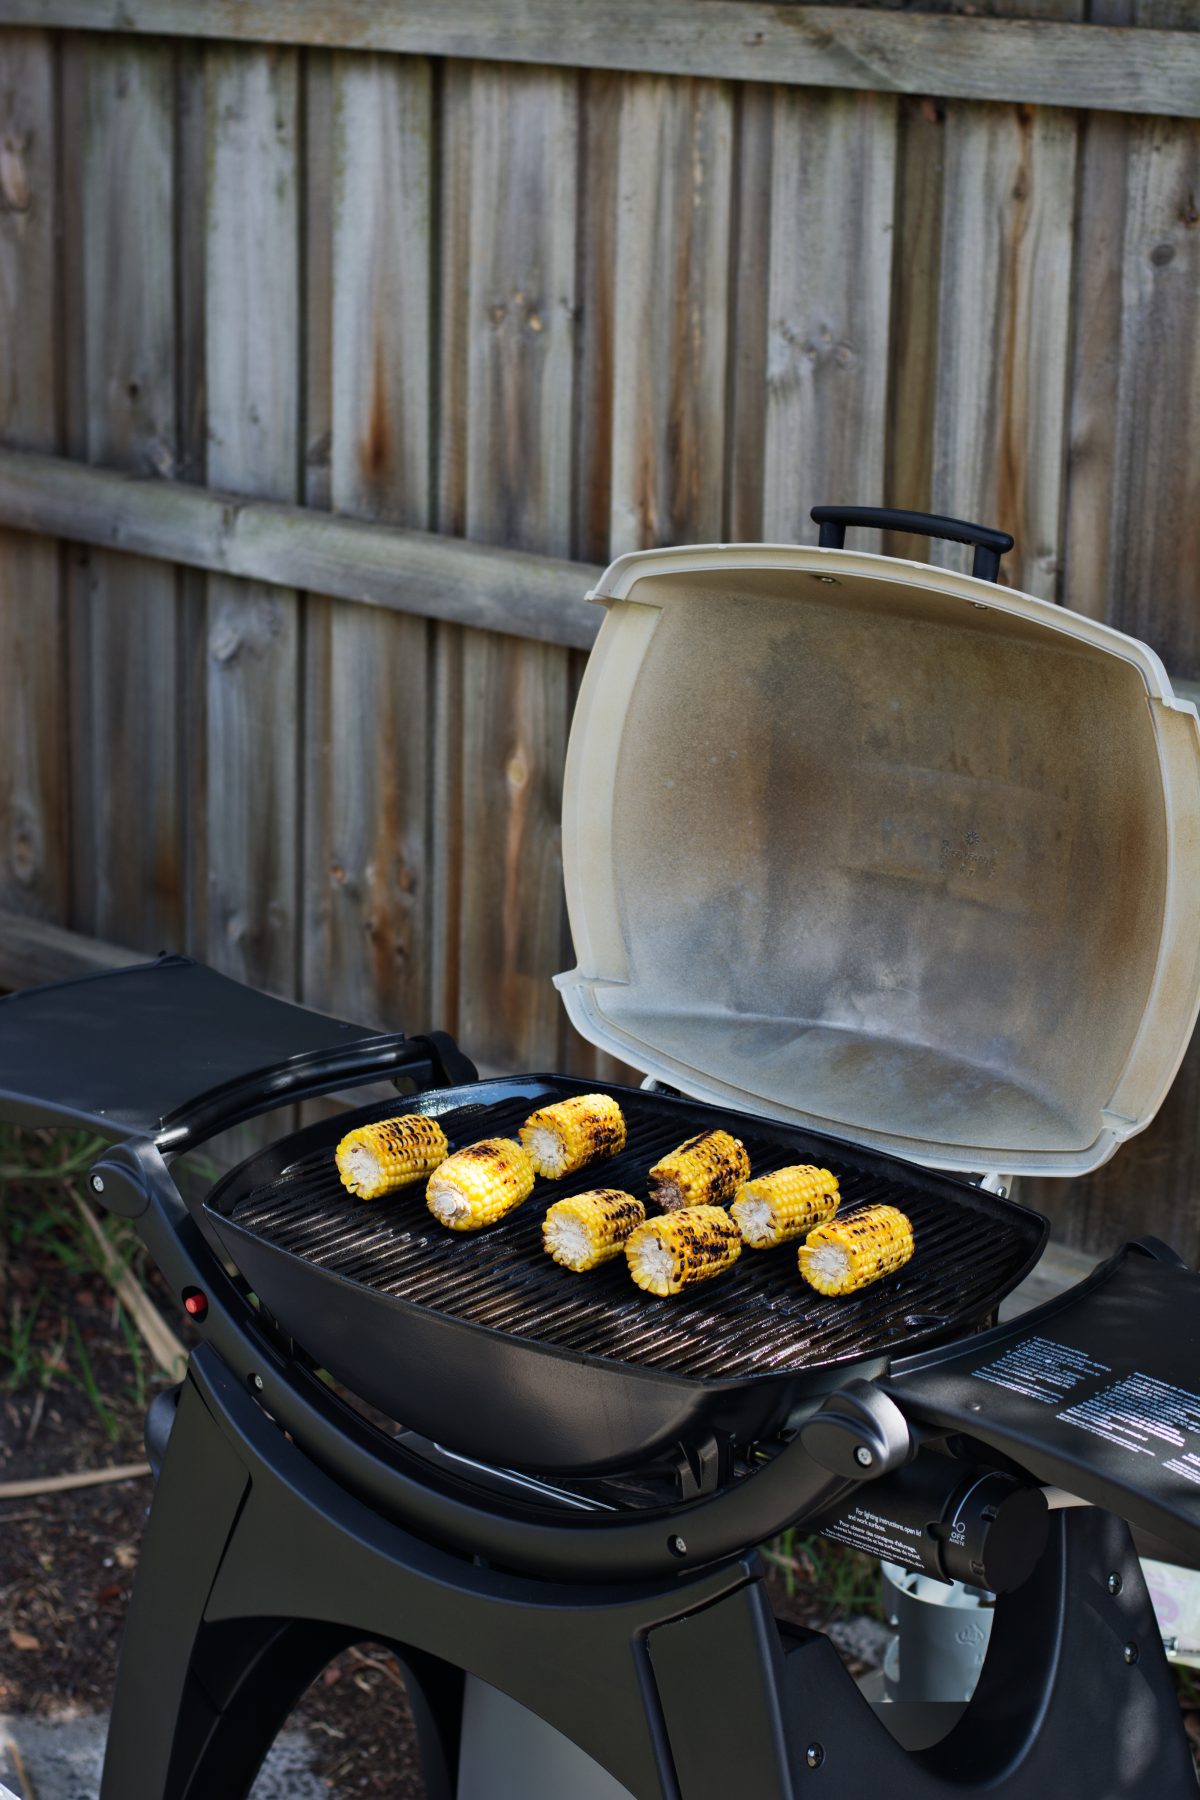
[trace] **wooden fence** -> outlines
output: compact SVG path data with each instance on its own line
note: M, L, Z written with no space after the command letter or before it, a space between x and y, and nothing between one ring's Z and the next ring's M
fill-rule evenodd
M1178 675L1200 677L1200 134L1200 36L1189 0L1030 0L981 18L739 0L446 0L438 7L394 0L0 0L0 981L16 984L112 959L112 946L188 948L235 975L367 1022L447 1025L485 1066L599 1066L567 1029L548 977L571 961L561 896L558 804L568 722L594 614L581 601L596 564L637 545L720 538L811 539L808 507L818 499L928 507L1003 525L1017 536L1007 579L1148 638ZM1034 1189L1074 1241L1102 1249L1125 1229L1155 1230L1200 1253L1197 1051L1155 1126L1092 1180Z

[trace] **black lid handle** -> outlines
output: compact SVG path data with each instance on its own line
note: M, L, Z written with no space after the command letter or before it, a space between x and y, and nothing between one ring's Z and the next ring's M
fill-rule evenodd
M971 573L977 578L993 581L998 579L1000 557L1013 547L1014 539L1006 532L941 515L903 509L856 506L814 506L811 512L812 519L820 526L819 543L822 548L843 548L848 526L912 533L976 546Z

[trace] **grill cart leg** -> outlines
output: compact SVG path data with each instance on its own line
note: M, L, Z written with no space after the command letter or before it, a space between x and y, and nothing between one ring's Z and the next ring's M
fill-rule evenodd
M203 1617L215 1576L233 1535L249 1485L248 1474L190 1381L184 1381L140 1558L137 1582L126 1624L100 1800L238 1800L248 1792L271 1745L300 1695L331 1659L365 1634L345 1624L296 1618L240 1618L210 1623ZM400 1645L389 1645L399 1656L417 1726L429 1800L451 1800L463 1678L457 1669ZM286 1544L273 1551L287 1559Z
M193 1357L166 1448L122 1648L101 1800L244 1800L263 1757L294 1701L328 1658L349 1643L369 1638L397 1649L423 1734L424 1774L431 1800L451 1800L457 1778L463 1671L475 1674L549 1722L612 1774L637 1800L677 1800L643 1640L651 1627L757 1583L753 1566L743 1561L660 1588L576 1587L507 1576L432 1547L382 1518L303 1456L211 1350L203 1347ZM532 1781L528 1800L543 1800Z

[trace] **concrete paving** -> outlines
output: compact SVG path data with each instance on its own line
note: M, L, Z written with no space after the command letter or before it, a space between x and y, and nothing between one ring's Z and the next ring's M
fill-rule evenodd
M18 1800L98 1800L107 1720L97 1715L51 1719L16 1718L0 1715L0 1800L5 1800L6 1788ZM286 1730L274 1746L253 1789L251 1800L329 1800L329 1789L311 1770L307 1741L302 1731Z

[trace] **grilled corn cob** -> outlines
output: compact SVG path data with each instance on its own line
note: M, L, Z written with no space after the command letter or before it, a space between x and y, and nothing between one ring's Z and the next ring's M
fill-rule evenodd
M399 1190L428 1177L446 1159L450 1146L438 1121L420 1114L411 1114L357 1127L345 1135L337 1145L335 1159L342 1184L360 1199L372 1200Z
M642 1202L626 1192L607 1188L565 1198L550 1206L543 1223L543 1242L546 1250L557 1263L576 1272L586 1271L620 1254L629 1236L645 1219L645 1209Z
M913 1254L914 1240L911 1223L905 1214L891 1206L874 1204L822 1225L811 1232L798 1254L800 1272L806 1281L823 1294L834 1296L849 1294L899 1270Z
M652 1198L666 1211L689 1207L727 1204L750 1174L749 1158L741 1141L720 1129L701 1133L688 1139L654 1165L647 1175Z
M587 1094L570 1098L536 1110L520 1129L520 1139L530 1157L537 1174L552 1180L576 1172L595 1160L612 1156L624 1148L626 1136L625 1122L618 1102L605 1094Z
M534 1171L524 1148L512 1138L489 1138L458 1151L444 1161L428 1182L427 1207L440 1222L454 1230L475 1230L499 1220L528 1197L534 1185Z
M726 1211L720 1206L696 1205L648 1220L632 1233L624 1248L632 1278L643 1290L662 1296L678 1293L688 1285L704 1281L732 1266L741 1253L741 1239L737 1228Z
M794 1165L742 1184L730 1211L746 1244L759 1249L772 1247L802 1236L833 1218L840 1201L839 1183L829 1170L811 1165Z

